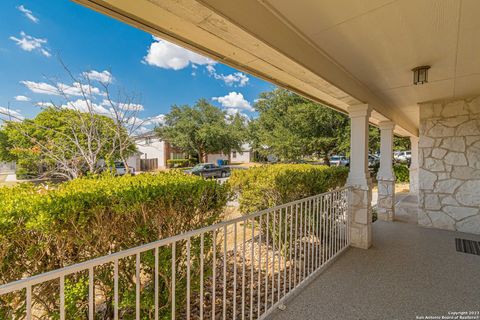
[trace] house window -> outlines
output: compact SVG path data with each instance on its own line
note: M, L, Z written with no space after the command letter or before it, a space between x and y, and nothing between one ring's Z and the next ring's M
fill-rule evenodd
M145 140L145 145L151 145L152 142L152 138L151 137L147 137Z
M236 158L237 157L237 153L238 152L234 151L232 153L232 158Z

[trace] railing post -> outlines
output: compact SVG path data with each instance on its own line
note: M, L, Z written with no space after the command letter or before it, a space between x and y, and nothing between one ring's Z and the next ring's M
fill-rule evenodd
M380 137L380 167L377 175L378 187L378 199L377 204L378 220L393 221L395 214L395 176L393 170L393 132L395 125L392 121L383 121L378 124L380 129L381 136Z
M350 228L350 235L351 245L359 248L368 249L371 245L371 226L372 222L371 201L371 181L368 169L368 140L370 108L367 104L349 106L348 110L351 121L351 136L350 171L346 185L350 186L348 199L349 209L349 219L351 219Z

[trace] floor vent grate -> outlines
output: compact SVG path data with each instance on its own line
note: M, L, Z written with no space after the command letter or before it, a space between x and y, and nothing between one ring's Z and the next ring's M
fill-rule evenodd
M471 240L456 238L455 237L456 250L459 252L471 254L480 255L480 242Z

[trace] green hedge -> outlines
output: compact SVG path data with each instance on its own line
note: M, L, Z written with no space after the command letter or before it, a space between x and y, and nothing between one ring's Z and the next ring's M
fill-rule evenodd
M394 172L395 174L396 182L409 182L409 169L406 165L402 164L395 164L393 167Z
M167 167L170 168L179 168L192 166L194 163L195 162L194 159L170 159L168 160L167 161Z
M233 171L229 183L234 191L238 193L239 197L240 209L243 213L249 213L310 196L325 192L345 185L346 180L348 173L348 168L342 167L332 167L303 164L276 164L251 168L248 170L237 170Z
M229 195L228 187L220 185L215 182L176 172L117 177L106 176L77 179L52 187L23 184L10 188L0 188L0 284L55 269L187 231L216 223L222 220L223 210ZM85 298L86 280L85 273L67 279L67 319L84 319L86 310ZM122 292L122 319L134 319L134 271L134 259L122 259L121 282ZM142 254L142 274L145 274L146 283L142 284L142 294L145 298L142 307L143 319L151 319L153 306L152 281L147 281L153 270L153 253ZM112 271L110 266L96 268L96 277L111 308L112 300ZM15 318L15 313L22 309L14 296L0 298L0 305L9 306L0 308L0 319ZM160 248L160 279L170 280L171 247ZM46 310L53 307L59 301L47 299L47 293L58 290L58 281L33 293L45 300L42 307ZM185 274L179 271L177 277L177 301L180 308L185 297ZM184 244L177 244L177 266L185 264ZM167 284L161 286L162 301L167 305L170 294ZM198 254L193 248L199 248L194 244L200 240L192 237L192 256ZM192 284L198 278L192 265ZM169 307L162 310L163 317L168 317ZM205 235L206 244L212 241L211 236ZM54 317L57 311L51 311Z

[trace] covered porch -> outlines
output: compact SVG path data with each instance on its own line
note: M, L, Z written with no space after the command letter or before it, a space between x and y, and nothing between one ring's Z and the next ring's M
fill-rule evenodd
M441 0L319 1L303 0L298 5L290 1L251 0L239 1L204 0L158 1L74 0L79 3L186 48L261 78L346 114L351 118L351 167L348 185L354 188L351 206L352 228L352 246L368 248L372 243L370 198L372 185L368 167L368 125L374 125L381 129L381 165L377 178L379 182L378 216L380 220L395 221L393 188L392 153L393 135L409 137L411 141L410 192L418 196L418 223L422 226L480 234L480 196L473 191L480 188L480 67L477 57L480 45L477 35L480 25L477 18L480 13L480 2L472 0Z
M480 299L478 270L479 256L455 252L455 237L480 241L480 61L477 57L480 50L479 31L480 2L473 0L439 0L321 1L255 0L233 1L211 0L155 1L75 0L80 3L192 50L259 77L349 115L351 122L351 141L348 207L350 248L319 277L314 277L308 289L296 291L297 297L287 303L287 310L274 315L272 319L381 319L390 318L412 319L416 315L444 315L449 311L477 311ZM392 167L393 134L411 138L410 196L395 199L395 177ZM372 223L372 181L368 168L368 127L373 124L381 130L381 162L378 174L378 221ZM413 70L420 67L427 71L424 78L414 78Z
M75 0L81 4L283 87L349 115L351 122L350 171L346 187L336 199L337 194L319 195L322 204L327 196L331 204L323 217L335 226L326 231L344 232L341 237L330 236L325 238L341 241L340 249L327 258L334 260L322 273L323 262L309 275L308 284L278 296L256 319L414 319L418 316L449 316L448 312L472 311L477 319L480 298L479 255L456 252L455 238L480 241L480 91L479 29L480 2L475 0L335 1L263 1L183 0L179 1ZM395 177L392 167L393 134L411 137L410 191L412 195L397 202L394 192ZM378 221L372 223L372 182L368 167L368 128L371 123L381 129L381 158L378 176ZM74 267L78 270L90 269L90 319L94 319L93 272L96 261ZM412 81L412 68L425 65L430 67L430 77L420 85ZM179 240L174 238L121 254L137 255L137 277L140 278L140 252ZM323 236L305 232L303 227L298 241L322 247ZM255 305L253 292L249 301L242 292L242 316ZM27 304L35 278L15 285L27 289ZM192 236L224 230L222 225L195 232ZM140 284L137 288L137 319L140 318ZM283 254L272 245L269 249L273 259ZM303 213L308 217L316 215L318 204ZM233 292L237 292L237 267L234 268ZM312 220L306 228L319 228L318 218ZM280 288L280 272L272 265L272 274L277 275ZM261 212L243 219L260 218ZM282 208L271 208L274 217ZM55 273L50 279L62 277L64 273ZM241 220L226 222L235 226ZM233 313L237 316L235 295ZM184 318L191 318L189 308ZM190 242L187 256L190 262Z

